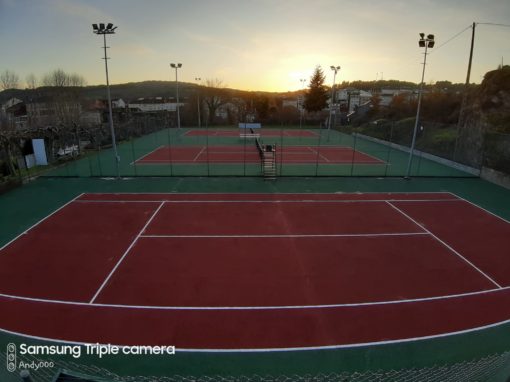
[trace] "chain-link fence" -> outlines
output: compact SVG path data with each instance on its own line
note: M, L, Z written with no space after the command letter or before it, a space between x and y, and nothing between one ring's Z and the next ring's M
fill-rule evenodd
M109 127L105 125L89 128L60 129L54 136L45 138L49 166L31 166L30 155L20 156L16 164L20 176L121 177L146 176L263 176L265 171L256 144L257 136L263 145L271 145L275 150L273 168L265 170L278 176L353 176L478 177L483 166L505 172L510 168L510 135L500 133L459 130L456 125L424 121L418 124L413 156L410 155L414 126L414 118L399 120L377 120L356 126L348 124L305 126L264 126L259 129L245 129L231 126L195 129L175 128L163 117L145 115L115 126L118 156L115 158ZM0 156L0 167L6 171L5 161Z
M33 356L25 356L24 361L28 363L53 362L53 367L30 371L32 382L77 381L81 381L108 382L240 382L359 382L465 382L477 381L507 382L510 377L510 352L505 352L488 355L482 358L449 364L436 364L432 366L403 369L379 370L345 371L329 372L312 374L268 375L259 374L247 375L185 375L151 376L141 375L145 372L140 369L140 375L132 376L124 376L100 367L58 360L39 359ZM0 353L0 363L6 365L6 353ZM11 373L12 381L21 380L16 373ZM57 379L60 374L61 379Z

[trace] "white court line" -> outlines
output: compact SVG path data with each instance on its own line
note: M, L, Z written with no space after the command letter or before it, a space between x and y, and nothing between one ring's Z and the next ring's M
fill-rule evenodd
M504 288L474 264L462 255L452 247L444 241L442 240L426 228L426 227L419 223L414 219L403 211L394 205L390 202L386 203L404 216L427 232L444 246L456 255L467 263L487 279L499 288Z
M478 208L491 215L505 222L510 224L510 221L488 210L470 201L459 196L454 193L450 192L447 192L450 194L463 201L468 203L473 206Z
M159 146L153 150L146 154L131 162L130 165L132 165L141 160L149 155L162 148L166 146L165 145L161 145Z
M177 352L219 353L256 353L279 352L304 351L325 350L371 346L380 346L392 344L405 343L453 336L471 333L501 326L510 323L510 319L490 324L467 329L425 336L404 338L398 339L358 343L354 343L335 345L313 346L278 348L244 348L232 349L210 348L186 348L176 347ZM65 344L86 346L84 345L97 345L97 343L92 344L87 342L71 341L46 337L31 335L9 330L0 328L0 332L36 340L48 341ZM121 348L127 345L115 344L109 344ZM103 346L108 344L99 344Z
M106 285L116 270L119 266L140 237L148 226L152 221L163 206L166 202L161 202L159 206L152 215L138 234L127 249L106 278L103 282L90 301L89 304L92 304Z
M206 148L206 146L203 146L199 153L194 157L193 162L197 162L196 161L204 151Z
M146 203L150 202L155 203L159 202L174 203L299 203L303 204L310 203L328 203L332 204L337 203L374 203L397 202L454 202L461 202L461 199L443 199L439 200L423 199L385 199L363 200L182 200L176 199L172 200L167 200L76 200L77 203Z
M358 150L352 149L355 152L357 152L369 157L378 162L381 164L387 164L387 162L383 160L372 155L366 153L366 152ZM354 164L355 164L359 163L355 161Z
M313 154L317 155L323 159L327 162L330 162L328 158L324 157L319 151L312 149L309 145L308 148Z
M371 191L365 192L357 191L347 192L337 191L335 192L278 192L277 195L374 195L398 195L433 194L441 194L453 196L458 199L461 199L456 195L447 191L427 191L423 192L419 191L407 191L403 192L399 191L390 191L386 192L382 191ZM181 193L175 192L112 192L108 193L102 192L87 192L86 195L102 195L106 194L113 195L149 195L153 194L160 195L172 195L176 194L185 195L273 195L273 193L249 192L242 192L238 193L228 192L185 192Z
M443 300L488 294L501 292L510 289L510 286L501 288L491 289L447 295L407 299L353 303L325 304L311 305L302 305L248 306L162 306L140 305L108 304L110 303L92 303L87 302L59 300L20 296L4 294L0 294L0 298L4 298L41 303L46 303L75 306L91 306L103 308L163 310L195 310L199 311L230 310L278 310L307 309L327 309L347 307L355 307L385 305L393 305Z
M357 234L280 234L258 234L236 235L164 235L155 235L151 234L147 235L141 235L142 238L311 238L334 237L376 237L409 236L429 235L429 233L423 231L421 232L395 233L377 233L371 234L367 233Z
M24 235L37 226L41 223L57 213L58 212L72 203L85 194L86 193L81 193L48 215L40 220L8 242L1 247L0 246L0 251L1 251L12 243L19 238Z

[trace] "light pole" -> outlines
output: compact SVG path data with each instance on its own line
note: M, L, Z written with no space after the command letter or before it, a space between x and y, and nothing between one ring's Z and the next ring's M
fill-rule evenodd
M197 92L197 100L198 118L198 126L200 129L201 125L201 116L200 111L201 113L200 100L200 95L198 90ZM200 82L201 80L201 78L200 77L196 77L195 80L196 81Z
M302 127L302 122L304 111L304 96L303 92L301 96L300 109L300 130ZM301 85L301 90L303 90L306 79L300 79Z
M177 105L177 115L178 129L180 129L180 110L179 112L180 107L179 96L178 77L178 69L182 67L182 65L181 63L177 63L177 64L172 63L169 65L173 68L175 68L176 87Z
M113 123L112 109L110 87L109 82L108 67L107 60L109 59L107 56L106 35L115 33L116 26L114 27L112 23L107 23L106 28L104 23L98 24L92 24L93 32L98 35L103 35L104 45L104 53L105 67L107 87L107 93L109 113L109 122L112 139L112 145L114 152L117 178L120 178L120 172L119 165L120 159L117 148L114 128Z
M407 169L405 178L409 180L412 163L415 146L420 114L422 94L423 90L424 78L426 63L428 48L433 48L435 43L433 34L429 34L425 39L425 33L420 33L419 47L425 48L424 55L424 59L422 73L421 81L419 89L418 98L417 111L410 150Z
M334 90L337 72L342 68L339 66L332 66L334 65L330 66L331 70L333 70L334 74L332 89L331 99L330 108L330 112L328 122L328 141L331 127L331 122L333 109L334 103Z

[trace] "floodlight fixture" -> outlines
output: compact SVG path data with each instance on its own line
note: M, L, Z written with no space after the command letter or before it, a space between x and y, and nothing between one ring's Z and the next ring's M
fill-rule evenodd
M105 28L105 24L104 23L100 23L98 27L98 24L92 24L94 34L99 34L104 35L109 34L114 34L115 32L116 26L114 27L112 23L108 23Z

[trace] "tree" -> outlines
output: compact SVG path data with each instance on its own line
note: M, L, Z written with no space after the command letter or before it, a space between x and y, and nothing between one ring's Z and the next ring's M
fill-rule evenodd
M220 106L224 105L227 101L226 91L225 90L222 81L218 79L206 79L206 87L204 90L204 95L203 100L207 106L208 112L208 120L210 124L214 123L216 112Z
M38 81L36 77L32 72L31 74L27 75L26 80L27 88L30 89L34 90L35 89L38 87Z
M0 74L0 84L3 90L18 88L19 79L18 75L14 72L9 70L6 70Z
M76 73L74 73L69 75L68 76L68 85L71 86L78 87L82 87L86 85L86 81L85 81L84 77Z
M327 101L329 97L327 88L324 84L325 76L320 66L317 66L311 78L309 88L305 95L304 108L309 112L317 112L323 110L327 105Z
M371 102L372 108L370 113L372 116L377 115L378 115L380 110L381 98L379 94L380 93L374 93L371 98Z
M44 86L55 87L83 87L86 83L85 79L80 75L75 73L71 74L66 73L63 69L57 69L49 73L44 76L42 81Z
M44 76L43 81L44 86L61 87L68 86L68 75L61 69L57 69L53 71Z
M254 103L254 107L258 115L258 117L261 121L265 121L268 117L269 113L269 99L267 96L263 95L259 95L255 98Z

